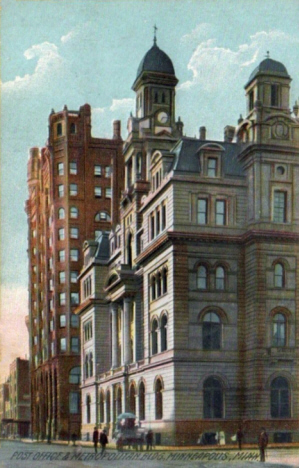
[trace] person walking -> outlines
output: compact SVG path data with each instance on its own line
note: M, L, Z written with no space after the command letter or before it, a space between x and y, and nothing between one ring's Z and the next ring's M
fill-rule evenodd
M260 460L261 462L265 462L265 451L268 444L268 436L264 428L262 428L261 432L258 439L258 444L260 452Z
M102 450L101 451L101 455L103 455L105 451L107 443L108 443L108 438L106 434L106 430L105 429L101 432L100 437L100 439L99 439L101 446Z
M244 434L241 427L240 425L237 431L236 436L236 437L238 444L239 450L242 450L242 442L244 435Z
M93 441L95 452L96 454L97 452L97 447L99 439L99 433L97 428L95 425L93 435Z

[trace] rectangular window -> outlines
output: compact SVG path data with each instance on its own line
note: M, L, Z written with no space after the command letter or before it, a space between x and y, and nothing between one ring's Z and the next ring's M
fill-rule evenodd
M71 162L70 161L69 167L69 171L71 175L77 175L77 162L73 162L75 161Z
M217 200L216 203L216 211L215 215L216 221L216 225L225 225L226 223L226 204L225 200Z
M274 192L274 201L273 214L273 218L274 222L285 223L286 221L286 192L277 190L275 191Z
M58 184L58 195L59 197L63 197L64 195L64 185L60 184L59 186Z
M271 87L271 106L273 106L277 107L279 104L278 100L278 96L279 86L275 84L272 84Z
M60 315L59 318L59 324L61 328L66 327L66 315L64 314L62 315Z
M78 305L79 303L79 293L75 292L72 292L71 295L71 305Z
M71 314L71 327L76 328L80 327L79 326L79 316L74 314Z
M62 163L58 163L57 167L57 171L58 175L64 175L64 164Z
M78 249L71 249L70 252L70 260L73 261L78 261L79 259L79 253Z
M110 188L106 188L105 191L105 197L107 198L111 198L112 194L112 189Z
M60 338L60 350L62 351L66 351L66 338Z
M72 414L79 414L79 409L80 397L78 392L70 392L69 395L69 413Z
M78 217L78 208L74 206L73 205L70 209L70 217L73 219L77 219Z
M65 238L65 233L64 228L60 228L58 231L58 240L64 240Z
M154 239L155 235L155 218L153 214L150 217L150 238L153 239Z
M166 227L166 204L163 204L162 207L162 211L161 224L161 228L163 231Z
M79 229L74 227L71 227L70 230L70 237L73 239L78 239L79 235Z
M71 283L77 283L78 277L78 271L71 271L70 275L71 281Z
M70 196L76 196L78 193L78 188L77 184L70 184L69 191Z
M102 170L101 166L96 164L94 167L94 175L97 176L101 176L102 174Z
M156 213L156 230L157 236L160 232L160 210L157 210Z
M78 337L72 337L71 340L71 351L77 353L79 353L80 349L79 350L80 346L79 339Z
M95 186L94 189L94 193L96 198L100 198L102 193L102 190L100 186Z
M63 291L63 293L60 293L59 296L59 303L61 306L66 304L66 295Z
M54 329L54 321L52 318L50 321L50 328L49 326L51 333Z
M109 178L111 175L111 168L110 166L106 166L105 169L105 177Z
M206 199L198 199L197 214L197 220L198 224L207 224L207 210L208 204Z
M64 262L65 260L65 250L59 250L58 254L59 262Z
M59 274L59 282L60 284L64 284L65 282L66 277L65 272L66 271L60 271Z
M207 165L207 175L210 177L216 177L217 173L217 159L215 158L208 158Z

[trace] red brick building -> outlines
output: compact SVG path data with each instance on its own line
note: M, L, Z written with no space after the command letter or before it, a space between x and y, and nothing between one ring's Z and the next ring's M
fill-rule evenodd
M39 438L68 438L73 434L80 435L80 395L78 373L80 374L80 353L79 320L73 312L79 301L79 287L77 277L82 266L82 247L85 239L99 239L105 231L110 231L111 223L118 221L118 198L122 189L123 167L121 152L122 144L119 121L113 123L113 139L102 139L91 137L91 113L90 106L86 104L77 111L70 111L65 107L63 111L56 113L52 111L49 120L49 138L46 146L40 150L36 148L31 149L28 164L28 181L29 195L26 207L28 219L29 293L29 321L33 435ZM112 188L116 195L112 203Z

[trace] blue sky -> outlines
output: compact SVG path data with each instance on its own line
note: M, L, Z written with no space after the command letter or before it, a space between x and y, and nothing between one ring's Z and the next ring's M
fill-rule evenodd
M27 225L24 206L27 195L26 179L28 151L31 146L43 146L47 138L48 116L53 107L58 112L66 103L69 109L77 109L87 101L92 107L92 132L94 136L111 137L113 119L122 119L122 137L126 138L126 121L130 111L134 111L134 94L131 89L139 63L152 44L154 23L157 27L158 44L172 59L178 79L176 113L184 122L184 132L189 136L198 135L199 126L206 125L208 138L222 139L225 125L235 125L240 114L245 114L244 86L251 72L270 50L270 57L284 63L292 77L291 107L299 96L299 0L253 0L249 1L209 0L118 0L2 0L1 31L1 74L2 88L1 105L1 202L2 306L1 327L9 319L13 333L1 334L0 376L4 361L26 352L27 340L24 317L27 313Z

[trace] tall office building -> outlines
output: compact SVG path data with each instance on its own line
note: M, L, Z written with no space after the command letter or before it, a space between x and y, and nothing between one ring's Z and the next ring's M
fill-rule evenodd
M31 149L28 164L28 183L29 195L26 207L28 219L29 297L29 322L32 411L32 434L39 438L67 438L74 434L78 437L80 433L80 352L79 319L73 312L79 301L79 286L77 278L82 265L82 246L86 239L100 239L104 232L109 232L113 223L118 223L118 199L121 193L123 177L123 166L121 152L122 144L119 121L113 123L113 139L94 138L91 134L91 113L90 106L86 104L77 111L69 111L66 107L60 112L52 112L49 118L49 136L46 146L40 150L36 148ZM115 195L112 202L112 189Z

